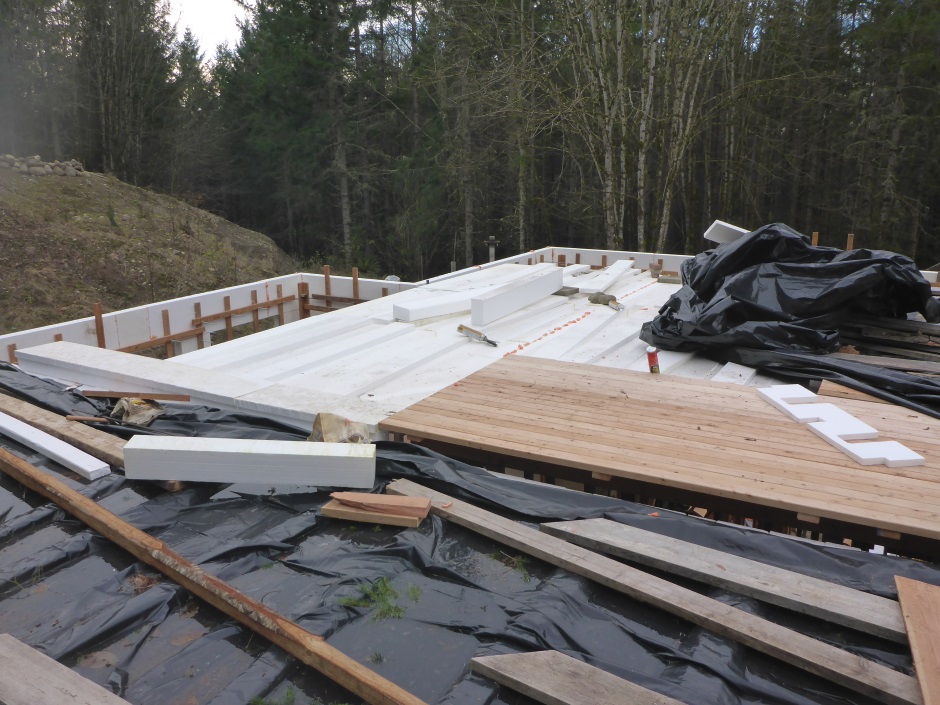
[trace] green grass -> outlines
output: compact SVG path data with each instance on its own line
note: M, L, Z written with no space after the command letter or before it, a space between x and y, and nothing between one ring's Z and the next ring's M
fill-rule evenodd
M259 697L254 697L249 701L248 705L294 705L296 695L293 688L289 687L282 698L279 700L270 700Z
M371 621L379 621L391 618L400 618L404 615L405 609L395 603L400 594L392 586L388 578L383 576L370 585L360 585L358 588L361 593L359 597L347 597L338 599L338 603L344 606L368 608L372 608Z
M528 570L527 566L529 562L529 557L525 556L512 556L499 550L495 550L488 554L490 558L504 564L520 573L523 582L528 583L531 581L532 577Z

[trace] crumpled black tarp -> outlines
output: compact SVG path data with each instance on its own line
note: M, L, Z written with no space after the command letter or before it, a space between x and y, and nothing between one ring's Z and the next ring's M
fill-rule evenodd
M853 314L904 318L908 312L920 312L930 322L940 321L940 305L932 298L930 285L910 258L886 251L862 249L845 251L833 248L811 246L809 238L780 223L767 225L736 240L700 254L682 263L682 276L685 286L664 304L658 317L643 327L641 339L668 350L697 351L726 347L829 353L838 349L838 325Z
M694 705L867 704L873 701L579 577L535 560L435 516L416 529L356 524L321 517L318 510L329 498L329 488L260 488L193 484L179 494L164 493L148 483L126 481L119 473L85 484L13 441L4 444L223 579L281 613L429 703L453 705L530 705L531 701L468 671L472 656L554 648L661 693ZM292 691L296 705L359 702L352 696L151 570L39 497L0 474L0 632L9 632L138 705L185 703L245 705L255 698L284 703ZM927 563L802 542L661 510L656 517L647 506L493 474L410 444L380 443L375 492L393 478L405 477L526 523L598 516L889 597L895 596L893 575L900 574L940 585L940 569ZM700 584L674 579L682 585L910 674L910 655L903 647ZM375 608L345 604L381 578L389 580L402 616L381 619ZM205 434L211 412L194 411L195 433ZM239 423L224 424L224 434L236 435Z
M642 326L640 339L667 350L696 352L722 362L734 362L757 367L794 380L829 379L940 418L940 384L923 377L867 365L862 355L857 363L822 356L839 348L839 325L854 316L879 316L905 318L908 312L920 312L928 322L940 322L940 304L931 296L931 287L910 258L886 251L861 249L848 251L811 245L810 239L781 224L771 224L685 261L682 266L683 287L666 301L656 318Z

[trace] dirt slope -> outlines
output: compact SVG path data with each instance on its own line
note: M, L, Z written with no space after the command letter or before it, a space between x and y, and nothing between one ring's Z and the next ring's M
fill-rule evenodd
M80 177L22 176L9 169L0 169L0 334L90 316L97 300L109 311L256 280L298 270L295 264L266 236L250 231L175 199L123 183L112 176L90 173Z

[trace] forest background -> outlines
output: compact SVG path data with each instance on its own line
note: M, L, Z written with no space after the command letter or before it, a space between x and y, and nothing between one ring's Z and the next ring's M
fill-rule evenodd
M803 232L820 231L822 243L837 246L853 231L856 245L906 253L925 267L940 260L940 1L920 0L255 0L235 47L202 48L188 31L179 40L165 3L154 0L0 0L0 152L54 159L78 158L88 168L180 197L271 237L299 259L357 266L365 272L419 279L485 260L487 238L495 236L504 255L550 244L691 253L705 248L700 234L716 218L751 228L780 220Z

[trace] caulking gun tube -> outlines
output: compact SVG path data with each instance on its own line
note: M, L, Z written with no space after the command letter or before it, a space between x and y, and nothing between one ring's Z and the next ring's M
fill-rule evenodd
M658 356L658 349L653 346L648 346L646 349L650 373L659 374L660 372Z

